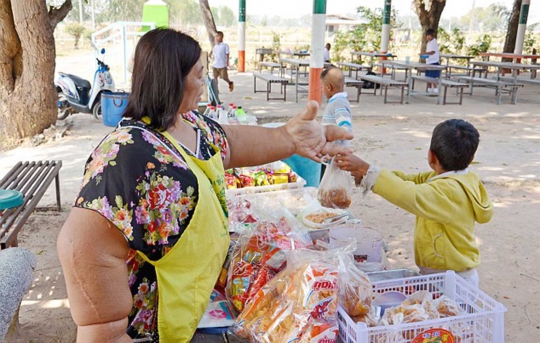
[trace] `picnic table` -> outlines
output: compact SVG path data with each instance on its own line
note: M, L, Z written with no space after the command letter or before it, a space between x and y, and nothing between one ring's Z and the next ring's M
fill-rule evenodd
M473 61L471 61L472 66L489 67L493 67L497 69L497 75L494 79L480 78L476 78L472 76L464 77L460 79L471 84L471 89L470 93L472 96L474 86L491 87L496 89L497 104L501 104L501 96L503 91L508 91L511 95L511 104L517 104L517 89L523 86L524 80L517 77L518 71L526 69L540 70L540 65L530 65L518 63L508 62ZM511 70L512 74L512 77L504 77L504 70ZM525 80L530 83L540 84L540 81L534 80Z
M377 58L384 58L382 57L389 58L396 58L397 56L390 53L369 52L354 51L352 52L351 53L351 62L355 61L354 60L354 56L361 56L370 57L370 66L372 70L374 66L374 59Z
M296 57L309 57L311 53L307 52L297 51L291 51L281 50L279 51L278 52L278 56L283 55L291 56Z
M308 93L308 88L309 82L304 81L300 81L299 76L301 67L304 67L304 76L308 76L308 69L310 65L310 60L306 59L297 59L284 58L280 59L280 63L291 66L290 70L291 72L290 78L295 80L294 85L295 85L296 101L298 103L298 93ZM332 64L325 62L323 67L328 67ZM286 70L285 73L286 76Z
M414 62L410 61L388 60L382 60L379 62L382 66L381 75L383 75L383 71L387 66L393 70L391 75L395 75L394 69L397 68L404 69L406 70L407 96L406 104L410 103L410 99L411 95L419 94L424 95L428 95L428 92L423 92L413 91L413 78L412 71L416 69L420 71L431 70L435 70L446 71L448 67L441 65L431 65L424 63ZM439 92L438 97L438 104L440 104L442 97L442 92ZM443 78L438 78L439 86L440 86Z
M441 54L440 57L444 59L445 59L446 62L447 72L449 76L452 75L451 70L454 69L466 70L466 75L469 75L472 71L474 75L477 72L481 73L485 71L485 69L483 68L477 69L471 68L470 63L471 60L474 59L474 56L463 55L453 54ZM450 60L466 60L466 66L458 65L452 65L450 64Z
M515 62L519 63L521 59L531 59L531 61L536 61L534 60L540 59L540 55L525 54L503 53L486 52L478 54L482 57L488 62L490 57L510 58Z

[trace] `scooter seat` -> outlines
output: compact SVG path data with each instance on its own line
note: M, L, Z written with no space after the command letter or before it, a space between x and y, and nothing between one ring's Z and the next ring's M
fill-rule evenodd
M74 82L76 86L83 88L84 88L87 90L91 89L91 85L90 82L82 78L75 75L64 73L59 73L69 78Z

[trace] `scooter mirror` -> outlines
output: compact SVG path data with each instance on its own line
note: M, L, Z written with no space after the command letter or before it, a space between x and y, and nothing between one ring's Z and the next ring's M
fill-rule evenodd
M101 54L105 54L105 48L102 48L101 50Z

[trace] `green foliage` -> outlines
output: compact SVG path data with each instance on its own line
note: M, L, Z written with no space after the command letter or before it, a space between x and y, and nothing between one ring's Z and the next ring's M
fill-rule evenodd
M194 0L164 0L169 6L169 20L171 24L184 26L195 25L201 24L203 22L199 3Z
M271 61L276 61L278 57L277 51L278 52L281 48L281 35L275 32L273 32L272 43L272 54L270 55L271 59Z
M524 39L523 53L532 54L534 48L537 48L537 51L539 46L537 42L540 41L540 36L539 34L534 32L536 28L540 23L534 23L536 24L529 25L527 26L526 33Z
M491 45L492 39L491 35L487 34L484 34L478 39L476 43L471 45L467 47L467 54L470 56L477 56L481 53L483 52L487 52L489 50Z
M78 49L79 42L81 37L85 31L85 27L77 22L73 22L66 25L65 28L66 33L73 37L74 39L74 49Z
M218 25L223 26L229 27L232 26L236 24L236 17L233 11L230 7L226 6L220 6L219 9L219 22L217 22Z
M461 54L463 50L465 43L465 37L462 31L457 27L452 29L450 33L441 27L438 28L437 40L439 44L439 49L441 53L456 54Z
M487 32L500 31L505 30L508 19L508 10L504 5L498 4L494 4L487 7L477 7L470 11L460 19L460 23L465 27L469 27L472 15L472 19L473 30Z
M383 11L381 8L373 9L361 6L356 9L361 18L365 19L366 23L360 24L354 29L347 32L336 32L333 46L334 54L333 60L343 61L347 58L343 55L348 51L379 51L381 46L381 33L383 18ZM397 21L397 12L393 9L391 14L390 27L391 25L390 35L389 50L391 50L393 30L401 27L401 23Z

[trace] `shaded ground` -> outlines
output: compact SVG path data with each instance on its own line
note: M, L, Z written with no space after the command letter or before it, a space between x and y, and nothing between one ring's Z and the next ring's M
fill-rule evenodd
M496 207L496 215L490 223L477 227L478 240L481 246L482 264L479 269L482 289L508 308L505 320L507 342L526 342L540 334L540 211L540 108L538 90L530 87L523 90L518 105L494 105L493 90L480 89L474 100L466 96L463 106L437 106L433 98L415 98L411 105L383 105L381 96L362 95L360 104L353 104L356 140L353 146L363 158L381 166L413 172L427 169L426 155L432 129L439 122L447 118L465 118L473 123L481 132L481 144L472 169L481 176ZM39 212L33 214L22 231L20 245L28 248L37 254L38 262L35 281L21 308L21 336L7 342L74 342L75 327L70 316L61 270L56 255L55 244L56 236L69 211L69 204L76 195L85 161L92 150L110 129L97 122L89 115L80 114L72 117L74 125L69 134L61 140L36 147L23 146L13 150L0 153L0 177L19 160L62 159L64 165L61 172L62 196L65 204L63 213ZM352 210L365 224L382 231L390 246L389 259L392 267L413 267L412 242L413 216L372 194L364 198L355 194ZM224 100L242 105L250 112L268 120L281 120L292 115L306 104L303 98L298 105L293 102L266 102L264 94L258 93L256 98L252 92L252 76L247 75L232 75L237 87L233 94L224 93ZM52 186L39 206L54 204L54 190Z

